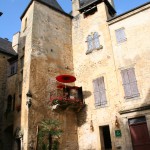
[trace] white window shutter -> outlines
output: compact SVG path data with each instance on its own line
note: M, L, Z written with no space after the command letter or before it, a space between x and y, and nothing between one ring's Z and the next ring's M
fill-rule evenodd
M94 44L94 48L96 49L100 48L100 45L99 36L97 32L95 32L93 36Z
M123 83L125 95L125 97L130 97L131 95L130 83L128 75L128 70L126 69L127 70L122 70L121 72Z
M134 68L130 68L128 71L129 78L130 82L131 92L133 97L138 96L139 96L139 91L138 90L136 78Z
M98 83L98 79L96 79L94 80L93 81L94 92L95 106L101 105L100 104L100 93Z
M107 104L106 93L105 88L104 77L100 77L98 81L99 81L100 97L101 95L100 99L101 101L101 105L103 105Z
M87 39L88 50L86 51L92 51L93 49L93 39L91 35L90 34L87 38Z

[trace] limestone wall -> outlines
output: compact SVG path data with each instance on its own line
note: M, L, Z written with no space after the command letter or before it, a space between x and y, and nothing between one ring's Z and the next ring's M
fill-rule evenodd
M17 33L14 38L13 44L18 51L18 72L17 83L16 100L18 104L21 104L21 111L16 113L15 115L14 126L14 134L16 130L18 128L20 128L23 135L23 143L21 143L24 149L27 149L28 137L28 112L26 103L27 99L26 95L29 89L30 71L31 53L31 45L32 33L33 15L34 4L32 2L32 4L28 9L28 10L24 16L23 15L21 27L20 36ZM15 149L17 145L15 143L14 147ZM26 23L26 28L25 25L25 21ZM19 36L19 40L17 39ZM15 45L19 43L19 45Z
M109 27L112 41L114 57L115 59L117 77L118 81L118 85L119 93L118 98L120 102L119 107L120 110L125 110L137 108L148 105L150 104L150 88L149 84L150 78L150 69L149 71L150 65L150 49L149 40L150 28L149 30L150 20L149 16L150 12L150 5L146 5L146 6L140 8L130 13L124 15L109 22ZM127 99L124 98L124 90L122 84L121 70L124 69L129 68L131 67L135 68L135 73L140 96L135 98ZM122 127L123 131L125 134L126 143L123 143L128 146L127 149L132 149L132 145L131 140L130 133L128 125L128 120L129 118L133 118L141 116L146 116L147 120L147 125L149 129L150 124L149 123L149 115L150 111L139 111L141 112L137 112L121 115ZM123 42L118 44L116 40L115 30L116 30L123 27L125 29L126 39L127 40Z
M115 116L117 112L118 108L116 108L116 104L120 102L117 101L118 91L117 84L117 78L115 70L114 57L113 55L111 42L108 25L106 21L107 17L106 8L104 3L100 3L97 7L98 11L93 14L88 16L89 17L84 18L83 14L76 15L73 21L72 33L73 41L73 52L74 60L73 58L75 75L77 78L76 85L83 87L84 98L86 105L87 103L87 108L78 119L82 121L84 117L84 120L82 124L78 129L79 147L80 150L88 150L86 149L98 150L102 148L102 146L100 143L100 135L99 126L110 125L110 131L112 132L111 137L112 143L114 143L114 124ZM97 78L104 75L107 100L108 102L106 106L104 107L95 108L95 104L93 90L93 86L92 81ZM98 50L94 50L90 53L86 55L87 48L87 44L86 40L88 35L92 35L94 32L98 32L100 41L102 48ZM90 128L92 119L94 130L93 133ZM114 144L112 146L114 149Z

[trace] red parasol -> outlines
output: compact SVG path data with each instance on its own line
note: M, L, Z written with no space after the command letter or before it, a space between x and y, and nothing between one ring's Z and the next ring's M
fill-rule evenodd
M56 80L63 83L70 83L76 81L76 78L74 76L68 75L60 75L56 77Z

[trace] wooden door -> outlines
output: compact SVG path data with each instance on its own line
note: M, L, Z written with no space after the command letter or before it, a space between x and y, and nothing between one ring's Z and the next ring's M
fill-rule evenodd
M145 122L141 122L143 123L140 123L129 125L130 127L131 136L133 145L133 150L150 150L150 137L148 132L147 123Z

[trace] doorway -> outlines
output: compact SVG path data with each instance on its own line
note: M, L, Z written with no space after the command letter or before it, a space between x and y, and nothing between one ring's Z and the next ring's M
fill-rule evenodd
M109 125L105 125L107 126L103 126L99 127L101 140L101 146L102 150L112 150L112 145L111 141L110 132Z
M146 118L144 117L139 117L137 118L129 119L129 125L131 137L133 146L133 150L150 150L150 138L147 126Z

